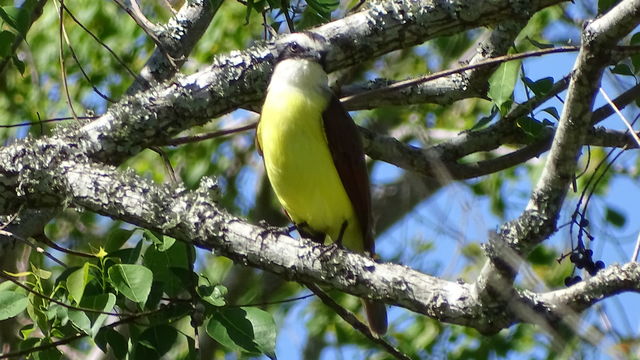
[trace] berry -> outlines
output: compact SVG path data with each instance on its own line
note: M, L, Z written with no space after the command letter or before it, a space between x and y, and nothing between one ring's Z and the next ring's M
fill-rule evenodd
M564 283L566 287L568 287L572 285L573 277L569 276L564 279Z
M569 287L581 281L582 280L580 276L577 276L573 277L569 276L564 279L565 286Z

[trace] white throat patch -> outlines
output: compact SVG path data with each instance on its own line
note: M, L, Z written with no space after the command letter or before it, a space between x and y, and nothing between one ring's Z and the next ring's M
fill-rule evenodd
M328 77L321 65L316 62L304 59L287 59L278 63L275 68L269 86L269 90L283 86L299 88L304 91L328 91Z

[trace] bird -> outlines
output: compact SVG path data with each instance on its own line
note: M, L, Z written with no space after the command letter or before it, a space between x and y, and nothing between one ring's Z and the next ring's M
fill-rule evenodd
M267 176L278 200L301 235L324 244L334 243L355 252L376 256L372 229L371 200L370 186L361 138L356 125L339 100L330 89L324 63L330 45L323 36L312 32L295 33L276 41L276 63L268 87L256 133L256 143L258 151L262 156ZM388 326L386 308L384 303L362 299L370 330L379 335L386 333Z

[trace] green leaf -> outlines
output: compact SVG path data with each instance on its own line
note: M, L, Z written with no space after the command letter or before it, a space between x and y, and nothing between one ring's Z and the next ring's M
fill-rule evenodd
M109 293L107 294L102 294L94 296L85 296L81 304L81 307L95 310L103 312L111 312L116 302L116 298L114 294ZM90 319L94 319L89 334L93 338L95 337L109 315L100 313L85 313Z
M121 334L112 328L107 327L101 329L96 336L94 340L97 346L106 354L110 348L117 359L125 359L128 351L126 338Z
M71 296L73 301L77 304L81 302L86 286L92 278L89 272L91 264L86 261L83 266L69 275L66 282L68 291Z
M19 350L27 350L39 345L42 339L37 338L33 337L35 338L30 338L26 339L18 344L19 348Z
M548 107L541 110L549 114L557 120L561 119L557 109L554 107Z
M614 67L610 69L611 72L616 74L628 76L634 76L634 74L629 65L622 63L615 65Z
M25 340L30 337L31 334L37 329L36 325L34 323L26 325L20 329L20 333L22 337L22 339L26 339Z
M65 326L69 320L68 313L68 307L64 306L58 304L52 303L47 310L47 314L48 318L51 322L59 322L61 326Z
M226 287L222 285L212 285L208 278L204 275L200 274L198 277L198 281L197 292L203 300L211 304L212 305L220 307L226 305L224 298L228 291Z
M253 354L263 353L270 357L274 356L276 333L275 322L270 314L257 308L251 307L235 307L233 308L222 308L220 311L213 313L207 324L206 332L212 338L224 346L232 350L237 350Z
M144 264L154 273L156 281L164 282L163 290L170 296L176 296L186 290L187 285L181 277L176 274L175 268L189 269L189 258L195 259L193 247L183 242L177 242L170 248L163 252L158 251L155 247L148 247L144 256ZM190 251L191 255L187 255Z
M28 302L29 304L27 295L12 291L0 291L0 320L4 320L15 316L23 312L27 308Z
M506 114L511 106L512 100L512 96L516 83L520 69L520 61L508 61L499 66L495 73L491 77L489 80L489 89L488 96L496 105L500 111L501 114Z
M110 267L108 271L109 280L112 285L125 296L136 303L143 304L148 297L153 279L153 273L147 268L141 265L121 264L117 264Z
M482 128L486 125L492 121L499 112L497 108L498 107L493 107L491 112L489 115L482 117L472 126L470 130L476 130Z
M30 318L35 321L40 330L46 333L50 330L50 328L48 320L44 310L47 308L48 300L46 304L42 297L38 296L34 293L29 293L28 297L29 299L27 308L27 312Z
M302 30L331 21L331 12L336 9L339 4L339 1L329 0L316 0L312 1L307 1L308 7L304 11L300 20L297 25L297 30Z
M5 57L9 56L12 52L12 48L15 37L15 34L7 30L5 30L0 32L0 57Z
M41 339L39 346L45 346L43 350L36 351L30 354L33 360L57 360L62 359L62 352L55 347L46 347L52 343L45 339Z
M19 11L17 19L18 31L22 34L23 38L26 38L27 33L31 25L31 19L34 9L36 5L36 0L25 0L22 4Z
M598 3L598 14L603 14L605 13L617 4L620 0L599 0Z
M20 9L13 6L7 6L5 7L0 7L0 19L1 19L5 22L11 27L16 30L18 30L17 17Z
M547 77L534 81L526 77L525 76L523 80L527 86L533 91L535 95L539 96L543 96L547 94L552 88L555 80L551 77Z
M143 241L141 239L136 245L136 247L132 248L121 249L113 252L108 255L111 257L120 259L120 262L127 264L131 264L136 263L141 253L142 245Z
M5 270L3 272L6 274L16 278L21 277L25 277L29 276L34 275L32 272L28 271L21 272L17 273L13 273Z
M339 1L335 0L308 0L307 2L310 7L314 9L320 13L329 15L329 14L339 6Z
M624 226L626 222L626 218L624 214L617 210L611 207L607 206L606 208L605 217L606 221L610 223L616 227L620 228Z
M253 10L254 6L254 0L247 0L245 17L245 21L244 23L245 25L249 24L250 17L251 15L251 11Z
M143 236L146 240L152 242L158 251L163 252L167 250L172 247L176 240L174 238L155 232L148 230L144 230Z
M527 36L526 38L531 44L540 49L544 49L553 48L556 46L552 44L542 43L537 41Z
M520 128L523 132L529 136L534 139L538 138L542 134L545 127L542 123L529 117L521 117L516 120L516 126Z
M633 65L634 70L636 73L640 71L640 54L635 54L630 56L632 65ZM630 45L639 45L640 43L640 32L638 32L633 35L630 40Z
M70 320L77 328L81 330L87 334L91 334L92 330L91 329L91 321L87 315L83 311L77 310L69 310L68 316Z
M136 230L130 230L117 228L110 231L107 237L106 243L104 245L105 251L110 254L120 249L132 236Z
M16 55L12 56L12 61L15 67L17 68L21 75L23 75L25 71L26 67L24 62L20 60Z
M50 278L52 274L50 271L44 270L37 267L33 264L31 264L32 274L38 278L46 280Z
M16 284L11 281L2 281L4 282L0 282L0 292L3 291L15 291L18 287Z
M195 360L199 359L198 352L198 351L196 347L195 339L189 336L185 336L187 341L188 349L188 354L182 359L185 360Z
M176 329L167 325L160 325L146 329L136 340L132 353L132 359L159 359L170 350L176 342L178 334Z

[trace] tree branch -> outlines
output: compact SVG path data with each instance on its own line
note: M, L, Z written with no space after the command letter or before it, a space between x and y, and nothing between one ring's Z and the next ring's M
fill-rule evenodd
M183 241L187 241L243 264L263 269L291 280L329 286L354 295L393 304L447 322L473 327L484 333L493 333L513 323L525 320L516 312L495 306L494 299L481 298L473 285L442 280L396 264L379 264L365 256L338 249L329 251L306 239L297 240L245 222L229 214L215 203L219 190L212 180L204 179L199 189L192 192L154 184L150 181L129 172L123 173L112 167L90 163L78 157L71 161L54 161L57 155L74 151L68 147L53 151L51 144L38 142L24 146L17 152L0 151L0 174L14 174L13 183L21 190L15 201L29 203L35 206L45 206L65 201L73 205L152 230L159 231ZM614 267L581 284L574 286L571 291L559 291L545 298L540 294L512 292L509 301L534 306L532 310L540 309L551 318L561 319L563 315L555 311L559 302L580 310L584 309L585 300L595 293L598 299L625 291L638 291L640 264L627 264L623 273L617 273ZM30 166L28 176L20 177L16 172L24 161L11 162L31 157L35 153L44 153L43 160ZM611 284L604 279L619 275L619 280ZM51 151L43 151L44 146Z
M137 79L127 92L131 94L148 88L149 84L158 83L168 80L174 76L178 70L174 65L179 67L183 65L189 55L208 27L223 1L219 0L199 0L185 2L180 11L161 27L162 30L157 35L162 42L164 50L174 60L170 62L160 49L156 49L140 72L141 76L147 83Z
M586 25L583 32L581 49L572 74L567 97L547 162L525 210L520 217L503 225L498 235L491 238L485 250L489 258L476 282L475 286L481 297L503 297L511 287L519 264L527 253L556 230L556 222L567 191L576 170L578 154L586 139L586 135L591 127L591 110L604 68L609 64L612 54L611 48L617 44L621 38L634 28L640 20L640 1L625 0L598 19Z

